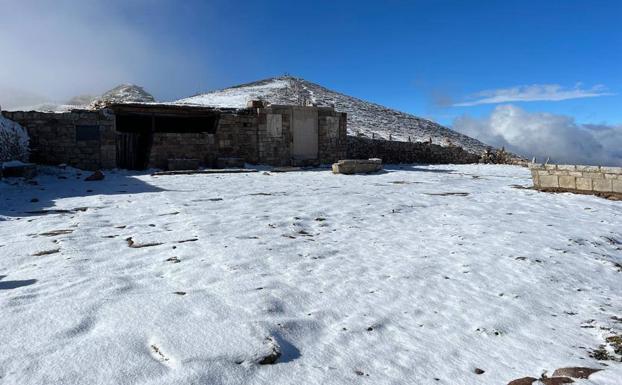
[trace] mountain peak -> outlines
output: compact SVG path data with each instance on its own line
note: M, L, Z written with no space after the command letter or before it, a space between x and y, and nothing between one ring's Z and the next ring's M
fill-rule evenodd
M304 105L310 102L319 106L333 106L338 111L348 113L348 134L381 139L389 139L401 141L431 141L436 144L445 145L451 144L459 146L472 153L483 153L489 146L477 140L454 131L432 121L331 90L320 85L301 78L290 75L284 75L276 77L264 79L202 94L179 100L175 103L220 107L245 108L248 100L263 100L273 104L283 104Z
M142 102L147 103L156 101L154 97L149 93L145 91L142 87L132 84L121 84L106 92L92 102L91 105L98 105L114 103Z

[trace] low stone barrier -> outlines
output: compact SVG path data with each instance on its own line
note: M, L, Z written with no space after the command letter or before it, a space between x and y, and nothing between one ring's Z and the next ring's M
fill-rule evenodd
M474 154L466 151L460 147L454 146L442 146L426 142L403 142L352 136L348 136L347 158L352 159L357 159L380 158L387 164L408 163L449 164L455 164L478 163L482 154Z
M565 191L601 195L612 195L622 197L622 167L587 166L583 165L563 165L549 164L529 163L529 169L531 170L534 187L539 190L548 191Z
M382 170L382 160L377 158L370 159L354 159L340 160L332 165L332 169L333 173L347 174L368 173L376 172Z

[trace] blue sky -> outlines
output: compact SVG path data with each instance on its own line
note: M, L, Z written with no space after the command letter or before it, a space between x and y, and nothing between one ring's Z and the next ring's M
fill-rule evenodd
M0 103L7 104L7 96L23 93L58 100L82 93L97 93L123 82L139 83L161 100L169 100L201 92L287 73L315 82L335 90L454 126L459 119L492 119L498 106L511 105L528 114L548 113L571 118L574 124L614 125L618 130L622 122L622 29L620 23L622 0L493 1L423 0L399 1L258 1L88 0L82 1L0 0L0 9L6 10L0 20L0 49L7 54L0 64Z
M460 114L484 115L495 105L452 107L446 104L459 103L469 96L484 90L504 89L527 85L557 84L565 89L603 87L602 93L615 93L619 95L556 101L538 101L520 104L528 110L570 114L582 122L605 123L622 123L622 70L622 29L620 25L621 1L425 1L385 1L381 2L337 1L296 2L286 1L239 1L183 2L183 6L166 6L143 15L139 20L153 29L154 34L162 36L193 51L202 68L197 75L197 84L188 91L223 87L287 72L356 96L420 115L430 116L447 123ZM177 96L163 88L157 91L164 97Z

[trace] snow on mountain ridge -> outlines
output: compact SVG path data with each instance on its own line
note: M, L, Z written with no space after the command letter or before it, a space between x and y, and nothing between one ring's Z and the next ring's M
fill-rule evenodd
M96 106L111 103L117 103L140 102L148 103L155 102L155 98L141 87L133 84L122 84L106 92L91 103L92 106Z
M347 95L339 93L303 79L289 76L284 76L257 81L210 92L179 100L175 103L213 106L218 107L229 107L244 108L248 100L257 99L263 100L276 104L304 104L308 101L326 106L333 105L337 111L346 112L348 116L348 134L404 141L427 141L431 139L433 143L444 145L451 143L459 146L470 152L480 153L491 147L475 139L459 133L434 122Z

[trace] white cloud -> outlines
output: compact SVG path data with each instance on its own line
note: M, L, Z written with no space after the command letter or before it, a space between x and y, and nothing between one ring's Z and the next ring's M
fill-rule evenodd
M502 105L496 107L488 117L476 118L465 116L456 119L453 124L453 129L497 147L503 146L508 150L526 157L530 159L535 156L541 161L545 161L549 156L552 163L567 163L622 166L622 125L583 125L576 123L572 117L547 113L532 113L512 105Z
M91 0L87 1L65 0L0 0L0 104L5 108L22 105L27 102L33 104L49 101L63 102L76 95L85 94L98 94L121 83L135 83L146 86L147 90L157 94L161 87L175 88L174 84L166 84L182 74L191 72L192 53L181 51L170 37L152 34L148 23L133 19L131 15L142 14L145 9L158 6L158 1L148 0L136 0L129 2L118 0Z
M587 89L580 88L583 86L579 83L573 88L565 88L557 84L543 84L525 85L502 89L486 90L477 93L468 97L466 101L454 104L459 107L472 106L484 104L491 104L512 102L543 101L558 101L570 99L596 97L614 95L613 93L609 93L603 85L597 85Z

